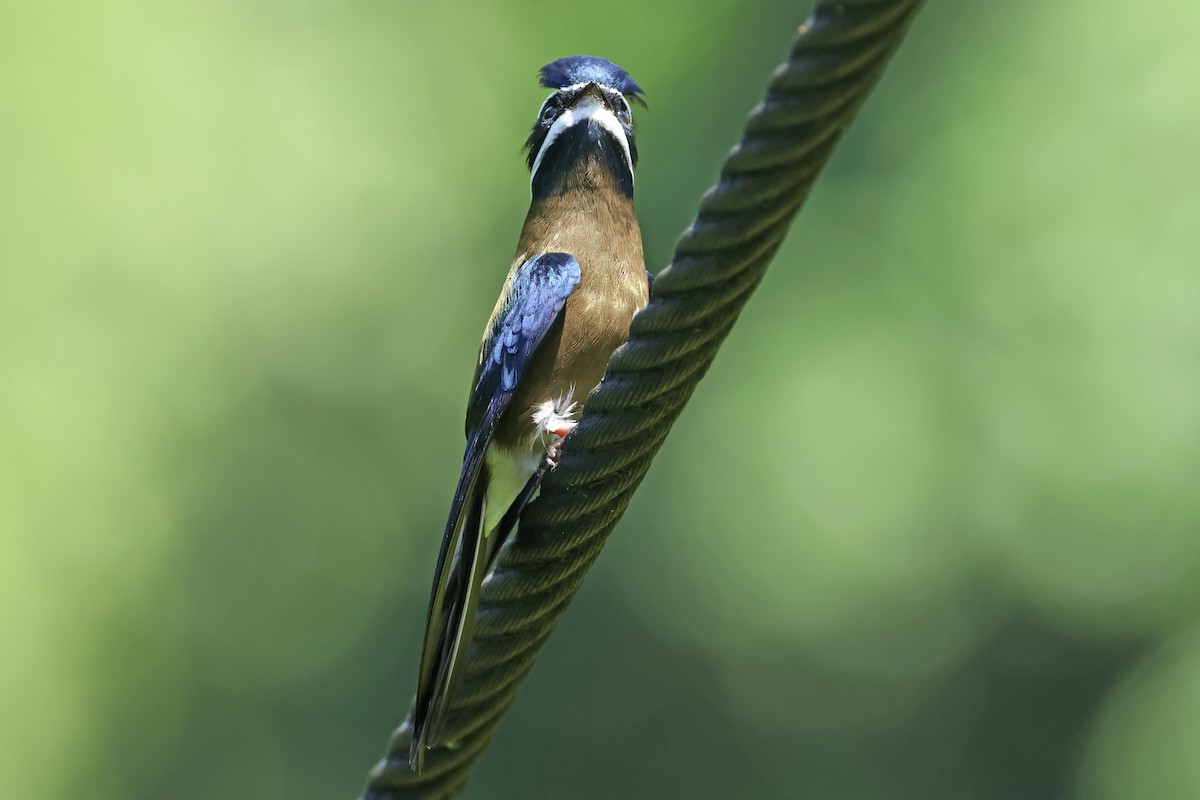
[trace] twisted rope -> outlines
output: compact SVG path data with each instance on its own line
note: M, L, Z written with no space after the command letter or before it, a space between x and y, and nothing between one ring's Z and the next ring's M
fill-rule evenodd
M419 775L407 765L412 716L393 734L387 756L372 770L363 800L457 797L550 634L645 475L657 451L763 275L822 167L875 83L919 8L920 0L822 0L800 32L788 59L774 74L764 101L750 114L742 140L727 157L718 184L704 195L697 218L681 237L671 265L656 277L652 302L634 318L629 341L612 355L602 386L588 401L586 413L571 436L556 469L545 477L539 498L524 511L518 532L483 585L466 673L453 699L445 725L445 739L457 741L457 747L431 749Z

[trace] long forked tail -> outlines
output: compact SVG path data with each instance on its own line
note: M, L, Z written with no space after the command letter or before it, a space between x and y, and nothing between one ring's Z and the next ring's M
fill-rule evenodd
M543 461L503 516L494 531L483 531L486 480L480 481L469 490L458 525L444 545L448 552L440 562L428 621L414 714L414 731L409 757L409 765L416 773L422 769L425 750L438 744L454 689L461 677L465 654L471 643L480 587L500 548L515 528L521 513L535 493L550 462Z
M472 487L449 545L449 551L439 563L428 619L415 704L413 741L410 752L410 764L414 771L420 771L426 749L437 743L438 732L443 724L451 689L458 676L457 666L460 654L469 643L479 585L486 567L480 562L487 556L482 527L484 494L483 487Z

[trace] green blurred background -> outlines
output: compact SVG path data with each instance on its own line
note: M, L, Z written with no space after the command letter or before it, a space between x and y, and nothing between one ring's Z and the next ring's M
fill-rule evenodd
M620 62L646 87L650 110L640 113L638 199L650 265L660 269L809 5L774 2L408 3L18 1L0 5L0 790L3 798L325 798L354 796L411 698L431 569L461 453L461 418L477 340L510 259L529 192L519 149L542 97L535 68L566 53L599 53ZM1125 3L931 3L849 135L480 765L468 798L1200 798L1200 118L1195 3L1169 0L1143 12Z

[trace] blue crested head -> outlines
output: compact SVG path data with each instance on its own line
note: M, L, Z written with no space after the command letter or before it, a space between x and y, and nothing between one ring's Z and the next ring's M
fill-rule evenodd
M641 100L642 89L624 69L606 59L594 56L581 55L561 58L542 67L539 73L541 86L553 89L561 89L578 84L593 82L610 87L635 100Z
M540 83L553 91L540 108L526 145L528 165L531 171L531 190L537 198L581 188L591 190L597 185L597 175L606 174L612 179L608 183L620 194L632 197L634 168L637 162L637 148L629 100L645 105L640 96L642 89L622 68L605 59L592 56L571 56L551 62L540 69ZM590 169L589 164L599 165L599 170Z

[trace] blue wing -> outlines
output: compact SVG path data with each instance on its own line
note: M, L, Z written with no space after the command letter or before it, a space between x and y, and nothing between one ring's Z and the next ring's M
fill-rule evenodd
M546 253L527 260L510 276L505 299L494 315L484 339L467 409L467 443L461 472L440 549L431 596L415 709L413 742L409 760L414 769L419 769L425 747L433 744L457 671L458 657L468 643L478 591L487 568L485 561L497 548L483 545L482 504L487 489L481 477L484 457L497 424L539 345L558 319L566 301L581 279L580 263L567 253ZM533 491L527 489L518 500L528 500ZM502 525L516 523L508 513Z
M514 273L509 290L507 302L494 317L485 337L467 412L468 437L473 430L487 431L489 435L503 409L495 407L494 401L499 397L502 404L507 404L534 352L558 317L568 297L580 281L581 270L577 260L567 253L548 253L529 259Z

